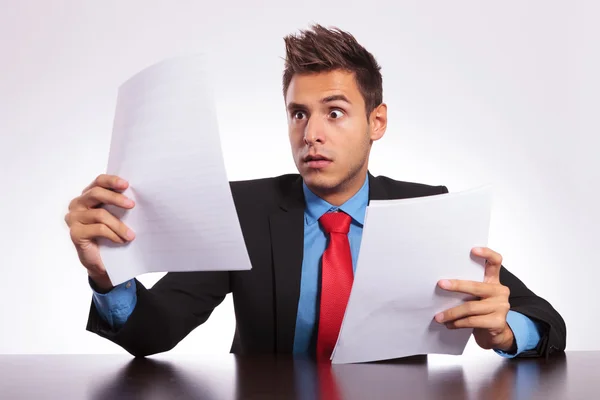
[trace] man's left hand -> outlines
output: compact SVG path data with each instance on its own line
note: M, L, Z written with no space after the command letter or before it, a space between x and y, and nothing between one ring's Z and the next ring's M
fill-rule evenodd
M496 349L504 351L514 350L514 335L506 320L507 314L510 308L509 297L510 292L509 288L501 284L499 278L502 261L502 256L489 248L473 248L471 254L486 259L484 281L480 282L461 280L442 280L437 283L441 288L449 291L463 293L475 296L477 300L468 301L456 307L447 310L435 316L435 320L446 325L448 329L474 328L473 334L478 345L485 349Z

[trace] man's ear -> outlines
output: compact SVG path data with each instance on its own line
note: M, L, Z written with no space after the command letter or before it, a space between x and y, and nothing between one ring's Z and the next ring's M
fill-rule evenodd
M369 119L370 125L370 137L371 141L375 141L381 139L385 133L387 126L387 105L384 103L382 103L372 111Z

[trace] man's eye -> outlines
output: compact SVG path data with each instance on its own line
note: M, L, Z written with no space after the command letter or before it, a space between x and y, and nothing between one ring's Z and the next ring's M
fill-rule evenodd
M304 111L297 111L293 113L293 118L296 119L303 119L307 116L306 115Z
M332 110L329 115L331 118L336 119L340 118L345 114L340 110Z

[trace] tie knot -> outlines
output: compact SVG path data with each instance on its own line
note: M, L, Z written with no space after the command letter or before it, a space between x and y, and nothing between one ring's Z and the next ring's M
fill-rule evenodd
M322 215L319 221L327 233L337 233L348 234L351 221L351 217L347 214L341 211L339 212L329 212Z

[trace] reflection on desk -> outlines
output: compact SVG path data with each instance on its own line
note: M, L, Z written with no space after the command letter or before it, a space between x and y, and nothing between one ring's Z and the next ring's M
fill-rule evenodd
M600 352L571 352L548 359L526 359L508 360L485 354L481 357L447 356L420 356L391 361L362 364L335 365L319 364L312 359L270 355L254 356L182 356L165 354L148 358L131 358L126 356L92 355L10 355L0 356L0 397L4 399L132 399L271 399L396 399L400 398L421 399L566 399L589 398L589 394L600 390L600 382L595 377L594 366L600 362Z

